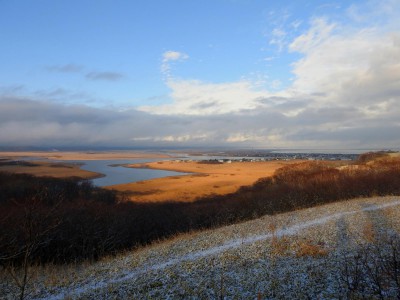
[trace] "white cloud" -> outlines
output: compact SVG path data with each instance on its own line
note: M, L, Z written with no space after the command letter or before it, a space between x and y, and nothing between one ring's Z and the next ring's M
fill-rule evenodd
M175 114L198 115L207 115L218 114L235 113L244 110L253 110L260 106L259 99L269 96L268 91L258 89L250 82L245 80L241 81L225 83L206 83L195 80L169 80L167 83L172 92L170 96L174 100L171 104L156 106L139 107L140 110L156 114Z
M361 106L368 105L372 102L379 102L388 100L385 94L391 91L398 97L400 73L400 36L392 32L383 32L374 28L363 28L353 31L345 30L333 33L333 25L319 20L310 29L307 33L300 36L290 45L290 49L304 53L304 57L293 64L293 72L296 77L291 88L298 93L311 95L317 92L326 96L318 98L318 104L322 106L328 103L339 105L352 105Z
M300 53L302 57L292 64L294 79L292 85L285 90L273 92L279 85L279 81L270 77L264 86L274 87L271 92L257 85L255 80L239 80L234 82L216 83L208 83L197 80L171 79L166 82L171 91L170 95L171 103L167 105L139 108L142 110L154 114L175 116L179 115L206 118L227 118L240 123L240 128L231 124L229 128L218 128L214 130L219 134L208 134L206 139L219 138L229 143L303 147L320 146L335 147L360 147L364 145L390 147L400 142L400 136L394 132L400 131L398 119L400 112L400 43L399 24L394 31L392 19L388 17L387 22L388 26L354 26L350 23L336 23L324 18L312 18L309 29L295 37L287 47L289 51ZM274 35L278 37L287 38L284 31L275 30ZM179 141L176 135L166 136L172 141Z
M377 26L382 26L382 25L396 28L398 25L398 18L400 11L400 2L397 0L371 0L363 2L359 4L354 4L350 5L346 12L349 18L355 22L367 24Z
M274 80L270 83L270 87L275 90L279 89L282 85L282 82L279 80Z
M182 60L189 58L190 57L186 54L181 52L173 51L168 51L163 54L163 62L167 62L171 61Z
M272 31L272 37L269 42L270 45L275 45L278 47L278 51L282 51L284 48L286 44L286 38L287 34L283 28L274 28Z
M266 137L261 134L262 135L258 135L258 134L254 132L250 132L242 131L243 132L238 132L230 134L226 140L226 142L230 143L234 143L253 142L251 143L257 142L261 142L266 140Z
M199 135L193 134L186 134L182 135L170 135L158 137L153 138L153 141L158 142L166 142L173 143L175 142L180 143L184 142L207 141L207 137L209 137L205 134L201 134Z
M167 51L163 53L162 58L161 71L164 76L169 77L170 77L171 62L178 61L182 61L188 59L189 57L186 53L175 51Z
M289 50L298 52L302 53L306 53L318 46L322 43L328 38L329 38L332 32L335 27L335 24L328 24L326 20L322 18L317 18L312 20L311 29L306 33L301 35L294 40L289 46Z
M292 22L291 23L290 25L294 28L292 29L296 30L301 26L303 22L300 20L296 20Z
M140 107L139 110L153 114L166 115L188 115L207 116L233 114L255 113L260 109L267 109L290 119L295 119L299 128L309 122L305 118L319 109L329 108L332 112L345 110L352 111L355 107L357 112L347 126L354 127L368 119L380 120L383 122L388 114L393 114L395 105L400 102L400 37L398 33L372 27L352 28L330 22L322 18L314 18L309 29L294 39L288 47L290 51L303 53L303 57L293 64L293 73L295 77L291 86L284 91L272 92L280 87L280 81L272 78L263 86L270 86L272 91L260 87L255 80L239 80L234 82L216 83L209 83L198 80L170 79L165 82L171 90L171 103L159 106ZM344 123L342 119L325 121L321 119L315 119L315 126L333 131ZM165 59L179 60L182 56L178 53L169 53ZM234 140L238 137L233 135L229 140Z

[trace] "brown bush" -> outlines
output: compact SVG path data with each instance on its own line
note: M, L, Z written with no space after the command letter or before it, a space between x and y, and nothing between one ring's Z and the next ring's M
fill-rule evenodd
M377 159L384 158L388 157L388 154L392 152L389 151L380 151L376 152L369 152L359 155L358 160L359 163L366 163L372 161L376 161Z
M296 251L296 257L310 256L311 257L320 257L325 256L328 254L328 250L323 247L323 245L318 244L308 241L303 241L299 243L298 248Z

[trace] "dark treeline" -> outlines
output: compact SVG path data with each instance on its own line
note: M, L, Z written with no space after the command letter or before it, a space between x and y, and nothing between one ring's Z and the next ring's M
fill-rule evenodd
M5 173L0 173L0 264L17 263L28 255L32 262L39 263L51 262L60 263L90 259L96 259L104 255L116 253L182 232L218 226L255 218L263 215L284 212L345 199L384 195L400 195L400 160L387 158L371 161L366 157L362 157L361 161L357 164L341 169L323 162L309 162L290 165L278 170L273 177L261 179L252 186L243 187L234 193L222 196L212 196L190 203L169 202L161 203L138 203L126 201L123 196L115 192L98 188L85 181L53 179Z

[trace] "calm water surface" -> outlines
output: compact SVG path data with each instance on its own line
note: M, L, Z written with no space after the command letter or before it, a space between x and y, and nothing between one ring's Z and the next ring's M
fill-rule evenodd
M121 166L111 166L118 164L127 164L142 163L154 161L158 161L161 159L135 159L133 160L87 160L73 161L76 163L82 164L81 169L103 174L106 176L100 178L92 179L93 184L100 186L106 186L126 183L165 177L170 176L186 175L187 173L161 170L147 169L129 168Z

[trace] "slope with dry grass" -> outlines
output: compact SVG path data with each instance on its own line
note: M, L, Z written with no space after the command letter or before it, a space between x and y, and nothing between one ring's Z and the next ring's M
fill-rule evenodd
M282 298L285 293L293 296L301 292L304 298L331 298L336 296L361 298L368 294L398 296L399 252L399 199L395 197L362 199L326 205L337 200L388 194L400 195L400 161L398 157L388 156L359 162L353 166L344 168L317 162L299 163L279 169L272 178L261 180L254 185L227 196L212 197L191 203L134 204L130 202L106 203L101 204L76 202L65 215L68 219L85 216L83 226L79 227L79 222L68 223L60 232L66 238L71 224L73 229L84 230L92 218L96 221L95 226L87 226L98 240L115 249L127 249L126 241L133 241L132 234L140 241L148 242L158 237L165 237L195 229L219 226L263 216L259 219L210 231L188 234L167 242L115 259L105 260L88 267L82 273L73 266L68 268L74 275L63 277L58 268L47 269L43 275L40 267L34 270L42 274L32 282L37 290L28 289L33 296L62 298L69 294L74 297L161 298L170 297L175 298L190 295L196 298L242 298L255 297ZM15 292L15 287L5 274L3 289L10 295ZM72 236L90 241L90 234ZM63 245L57 233L55 245ZM380 263L374 266L368 262L376 260ZM47 273L56 274L49 279ZM298 209L315 206L304 210Z
M397 298L400 293L398 282L400 243L400 199L396 197L351 200L272 216L266 216L259 219L203 232L195 232L179 236L114 258L110 257L90 265L49 266L36 269L28 288L29 299L62 299L66 298L81 299L162 299L169 298L216 299L256 299L308 298L317 299L349 299L370 297ZM11 295L17 291L3 273L1 289Z

